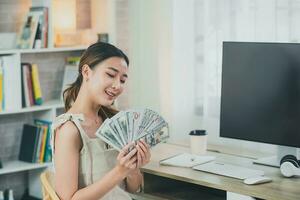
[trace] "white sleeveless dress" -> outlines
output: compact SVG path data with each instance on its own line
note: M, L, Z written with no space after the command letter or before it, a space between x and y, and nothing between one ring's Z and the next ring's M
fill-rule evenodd
M99 138L90 138L84 131L80 122L84 120L83 114L70 114L66 113L59 116L55 118L53 122L52 129L51 141L53 156L54 154L54 146L55 130L63 124L68 121L72 121L76 126L79 131L82 140L83 146L80 152L79 175L79 189L83 188L95 182L100 179L114 167L116 162L116 158L119 153L115 150L106 148L106 144ZM131 198L127 192L123 190L125 185L123 181L122 184L116 186L103 197L102 200L131 200ZM53 161L54 164L54 158Z

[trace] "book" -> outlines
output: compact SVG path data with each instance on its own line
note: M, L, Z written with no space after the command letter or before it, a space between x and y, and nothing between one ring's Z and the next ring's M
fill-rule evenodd
M27 76L28 72L27 65L25 63L21 63L21 75L22 91L22 107L26 107L30 106L29 94L28 81Z
M31 67L32 83L33 87L34 101L36 105L41 105L43 102L41 88L40 84L38 68L37 64L32 64Z
M4 92L3 83L3 70L2 63L1 61L3 60L0 60L0 110L1 112L4 108L3 107L3 90Z
M47 127L48 126L43 125L39 126L41 130L41 136L42 134L41 141L41 145L39 155L39 163L42 163L44 160L45 149L46 145L47 133Z
M158 162L162 165L174 166L181 167L191 167L209 162L214 160L215 158L214 156L202 155L198 155L187 153L181 153L167 158L160 161Z
M38 133L39 137L37 144L35 153L35 157L34 161L35 163L39 163L40 161L40 154L42 147L41 149L43 137L43 127L39 126L37 126L39 131Z
M21 68L18 63L18 59L16 55L11 55L7 56L1 56L0 59L1 64L2 62L3 82L3 110L16 110L22 108L21 83Z
M51 134L51 124L53 124L49 121L36 119L34 120L34 124L40 127L43 126L45 127L46 137L43 139L45 140L44 143L43 152L41 158L42 161L45 162L51 162L52 158L51 143L51 138L50 140Z
M22 77L21 76L22 82L22 106L25 107L32 106L36 103L34 102L33 89L32 83L31 68L31 64L29 63L21 63L21 67Z
M23 161L28 162L34 163L35 161L36 155L36 151L39 139L39 131L40 133L39 127L28 124L24 124L23 127L21 143L19 154L19 160Z

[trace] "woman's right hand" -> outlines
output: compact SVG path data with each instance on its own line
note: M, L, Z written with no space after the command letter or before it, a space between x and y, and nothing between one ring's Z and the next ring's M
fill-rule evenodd
M116 166L121 172L126 174L126 175L137 168L137 150L138 149L134 148L129 152L130 147L134 146L134 143L130 143L132 144L127 144L120 152L117 157L117 164Z

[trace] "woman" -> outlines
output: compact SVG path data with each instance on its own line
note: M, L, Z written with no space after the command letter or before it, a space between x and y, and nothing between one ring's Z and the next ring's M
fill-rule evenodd
M110 107L114 101L123 91L124 85L128 77L128 69L129 61L126 55L119 49L114 46L107 43L98 42L90 46L82 55L79 66L79 73L76 81L67 88L64 92L64 97L66 113L56 118L53 124L53 133L52 138L53 152L55 171L55 191L61 199L85 199L83 200L103 199L126 200L131 198L123 189L129 192L136 192L142 184L143 178L139 168L143 166L149 162L150 156L149 146L144 141L140 141L132 148L133 144L129 144L122 149L119 153L111 148L95 135L96 131L107 117L111 117L118 112Z

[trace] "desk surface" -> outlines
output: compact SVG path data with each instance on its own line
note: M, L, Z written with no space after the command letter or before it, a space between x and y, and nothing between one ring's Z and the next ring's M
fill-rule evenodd
M216 156L216 160L221 162L234 164L247 167L249 168L263 170L266 176L270 176L273 180L272 182L258 185L246 185L241 180L194 170L190 168L184 168L159 165L159 160L161 160L179 153L188 152L190 151L187 147L170 144L160 144L152 149L152 155L150 163L143 167L142 171L151 174L191 183L218 189L249 196L265 199L271 199L300 200L300 178L283 178L280 173L279 168L265 166L252 164L252 159L212 152L208 152L208 155L212 155Z

